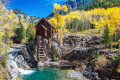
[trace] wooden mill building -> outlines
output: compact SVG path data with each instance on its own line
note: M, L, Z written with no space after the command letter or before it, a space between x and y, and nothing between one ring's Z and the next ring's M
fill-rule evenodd
M53 37L55 33L55 29L52 24L49 23L46 19L42 18L36 26L36 39L37 43L36 41L37 47L37 56L39 61L41 61L45 59L46 55L45 50L45 45L46 47L45 42L46 44L45 40L47 40L50 45L53 40Z

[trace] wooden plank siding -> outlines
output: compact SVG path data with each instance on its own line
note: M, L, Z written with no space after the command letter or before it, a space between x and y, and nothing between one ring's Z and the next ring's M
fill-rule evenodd
M49 23L46 19L42 18L36 26L36 38L37 52L37 57L38 61L44 61L46 58L46 51L45 53L46 49L46 40L44 39L47 39L49 41L47 42L51 48L52 40L53 42L53 37L55 33L55 29L52 24Z
M42 38L46 38L47 40L51 40L52 42L53 38L53 37L55 33L55 29L52 24L49 23L46 19L42 18L36 26L36 35L38 35L42 37Z

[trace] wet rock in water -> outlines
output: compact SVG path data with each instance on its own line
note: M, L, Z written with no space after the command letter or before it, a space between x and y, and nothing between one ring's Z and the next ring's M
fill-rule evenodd
M30 67L24 59L22 55L18 55L15 59L15 60L18 65L19 66L25 69L30 69Z
M10 61L8 61L7 66L6 64L7 70L9 73L10 78L11 76L11 80L16 80L17 76L19 75L19 71L17 69L14 64L14 62Z
M69 71L71 72L68 72L67 77L70 78L77 80L86 80L86 76L85 78L80 72L73 71Z
M60 63L58 62L47 62L46 61L45 66L49 66L53 67L57 66L56 67L60 66Z
M43 67L44 65L44 63L40 62L38 63L38 67Z

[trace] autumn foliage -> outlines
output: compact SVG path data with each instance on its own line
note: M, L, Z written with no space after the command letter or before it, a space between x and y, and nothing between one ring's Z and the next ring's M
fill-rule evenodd
M53 17L54 18L49 19L49 23L50 21L55 27L58 31L59 36L60 35L64 35L61 33L63 33L65 29L67 31L76 32L86 30L93 29L97 29L99 34L102 36L104 32L105 26L107 25L110 32L109 34L112 38L115 34L119 34L117 32L120 28L119 29L120 25L120 7L106 8L108 9L100 8L96 9L98 8L96 8L92 10L85 11L81 10L83 11L77 11L79 10L68 13L70 14L64 15L58 14L60 13L59 11L67 12L66 11L68 10L66 5L66 8L64 4L64 11L62 7L63 5L62 6L58 4L54 4L54 8L56 8L52 11L57 14Z

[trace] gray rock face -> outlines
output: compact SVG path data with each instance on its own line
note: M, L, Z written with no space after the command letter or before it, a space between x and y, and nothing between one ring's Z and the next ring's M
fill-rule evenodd
M35 23L39 23L37 22L42 18L34 16L30 16L23 12L18 9L12 9L14 13L18 16L22 17L25 22Z
M10 75L8 76L10 76L12 80L16 80L16 79L19 74L19 72L14 64L14 62L10 61L9 60L6 66L8 71Z
M9 52L11 53L9 56L9 60L6 67L9 73L9 77L10 76L12 80L16 80L16 79L19 74L18 68L20 68L24 70L29 69L31 68L30 64L26 61L29 61L32 65L32 62L28 59L31 59L30 56L27 51L26 48L25 49L22 45L16 45L18 44L14 45L14 47L10 48ZM24 48L24 50L22 49Z
M28 51L29 48L28 47L30 46L26 45L28 46L17 45L19 46L16 45L10 49L13 51L10 52L11 54L10 58L11 57L10 59L14 59L17 63L19 67L21 67L25 69L27 69L35 67L35 61L33 57L33 54L29 51L31 50Z
M69 51L71 50L76 52L77 51L78 51L82 54L86 53L88 51L89 52L94 51L100 49L104 48L103 47L103 44L101 44L102 38L99 36L81 36L71 35L67 35L69 36L65 36L63 39L63 46L65 47L66 51L70 52Z
M68 36L65 36L63 40L64 43L63 43L65 47L68 47L73 48L79 45L79 46L90 47L98 45L100 45L100 43L102 40L103 39L99 36L79 36L72 35Z
M90 79L91 80L100 80L98 73L96 72L92 66L89 66L85 72L83 72L83 75Z
M24 59L22 55L18 55L15 59L15 60L18 65L19 66L25 69L29 69L30 67Z
M44 63L40 62L38 63L38 67L43 67L44 65Z
M67 75L68 77L69 78L77 80L86 80L86 76L85 78L80 72L73 71L70 71L70 73L69 71Z

